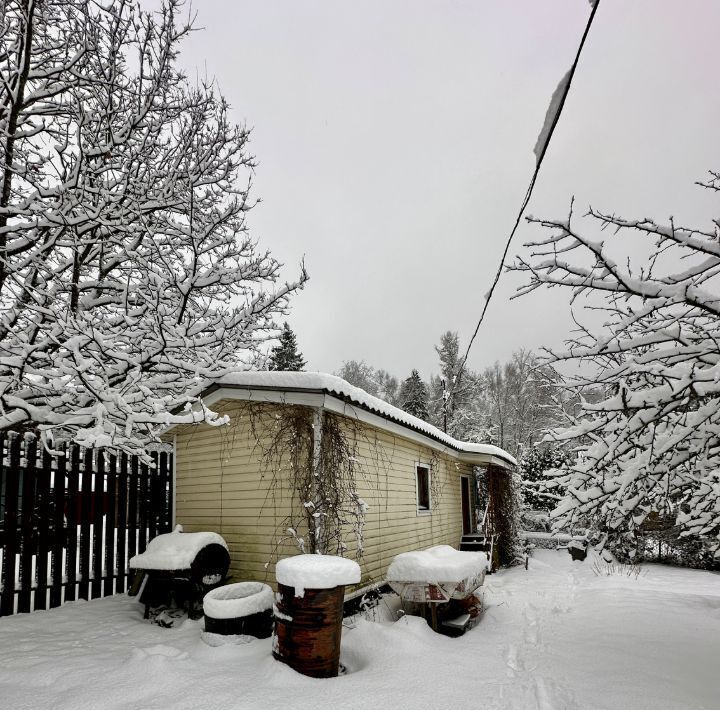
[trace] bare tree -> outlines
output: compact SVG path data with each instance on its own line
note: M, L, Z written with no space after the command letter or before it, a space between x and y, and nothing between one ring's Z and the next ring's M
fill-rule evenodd
M349 360L343 362L342 366L336 374L354 386L358 387L368 393L385 401L394 406L399 406L399 390L400 386L398 379L383 369L376 369L364 361Z
M591 209L586 217L608 235L588 234L588 225L579 228L571 212L565 220L529 219L552 233L531 245L532 256L518 259L513 268L528 274L529 281L519 292L524 295L544 286L567 287L575 304L587 297L589 307L605 312L606 324L596 331L579 325L579 334L569 342L567 351L551 355L552 362L580 362L586 374L575 379L576 387L598 386L610 394L597 403L584 403L584 415L571 427L555 432L556 439L573 440L583 449L581 461L559 479L568 492L554 513L562 524L586 517L596 520L608 534L632 544L633 532L651 514L673 514L684 535L698 536L715 556L720 556L720 285L720 220L714 220L709 229L679 227L672 218L664 226L649 219L628 220ZM702 187L720 193L720 173L711 173ZM638 258L638 249L646 246L646 256Z
M179 45L191 26L178 23L179 1L168 0L152 15L123 0L103 4L80 0L8 0L0 17L0 407L0 429L34 427L44 436L57 429L85 444L106 444L137 452L164 424L199 419L220 423L204 406L191 413L191 390L198 377L210 377L242 365L244 355L251 359L259 343L274 331L273 315L285 310L289 295L306 281L304 269L297 282L277 285L279 264L255 246L244 224L253 159L247 152L248 131L229 122L227 102L209 85L191 86L174 64Z
M563 418L567 404L561 388L561 379L557 372L539 359L531 350L520 349L512 353L511 359L502 366L498 363L484 371L482 378L483 390L489 415L489 431L492 438L497 444L519 457L534 444L540 441L548 430L558 425Z

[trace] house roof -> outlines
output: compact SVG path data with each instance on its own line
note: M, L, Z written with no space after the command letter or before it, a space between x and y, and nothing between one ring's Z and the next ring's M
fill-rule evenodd
M287 401L291 403L302 403L296 398L287 398L282 395L323 395L355 408L377 415L380 419L397 424L411 432L418 433L461 454L476 454L488 459L499 459L506 464L517 465L515 458L502 449L493 445L460 441L422 420L374 396L336 376L322 373L274 371L245 371L230 374L203 382L199 389L199 395L205 399L214 394L213 400L239 398L260 401L270 400L263 393L281 395L276 401ZM352 416L353 412L344 406L341 413ZM326 399L322 406L329 406Z

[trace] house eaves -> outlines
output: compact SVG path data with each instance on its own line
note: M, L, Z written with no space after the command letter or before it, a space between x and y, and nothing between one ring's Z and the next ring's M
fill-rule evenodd
M380 429L415 441L436 450L444 452L465 463L482 465L492 464L504 467L515 466L517 462L509 453L493 445L459 441L424 421L375 397L335 376L318 373L276 372L239 372L202 384L198 393L208 407L225 399L321 407L333 412L367 423Z

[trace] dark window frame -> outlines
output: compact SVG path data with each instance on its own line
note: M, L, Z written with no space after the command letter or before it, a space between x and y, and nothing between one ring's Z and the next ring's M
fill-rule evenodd
M426 464L417 463L415 467L416 501L417 514L430 514L432 510L431 486L430 485L432 472L430 466Z

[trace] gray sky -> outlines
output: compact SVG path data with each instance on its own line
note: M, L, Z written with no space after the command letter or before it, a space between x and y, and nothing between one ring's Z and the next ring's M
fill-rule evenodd
M294 301L289 319L311 370L336 371L344 360L361 359L405 378L414 366L426 377L437 368L434 346L443 330L458 330L463 346L469 339L534 166L533 148L552 92L571 63L591 8L586 0L525 0L516 2L469 0L283 0L204 0L195 4L200 30L185 45L180 62L216 79L237 120L253 127L251 147L259 162L253 190L263 201L250 215L251 232L284 263L288 280L304 255L311 280ZM553 217L564 215L574 193L578 212L589 204L630 217L652 217L705 226L716 205L711 194L693 185L709 168L720 169L720 102L716 51L720 6L715 0L602 0L528 213ZM505 274L471 354L469 365L477 369L507 358L515 348L560 344L570 328L566 294L556 291L509 302L519 277ZM510 251L514 254L538 231L524 225Z

